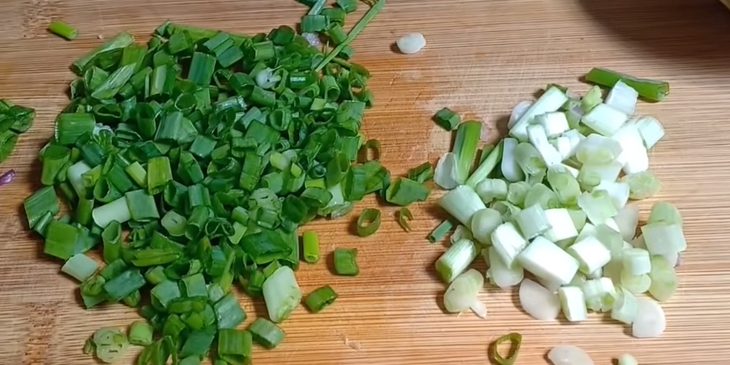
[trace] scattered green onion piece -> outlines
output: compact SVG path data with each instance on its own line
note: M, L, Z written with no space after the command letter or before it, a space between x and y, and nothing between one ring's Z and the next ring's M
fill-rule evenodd
M361 159L362 163L374 160L380 160L381 150L381 145L378 140L370 139L362 146L360 154L361 154ZM372 159L369 155L369 151L372 151Z
M381 221L381 213L379 209L368 208L363 211L358 219L356 223L356 230L357 234L361 237L366 237L371 235L375 233L379 229Z
M36 192L25 200L24 206L29 226L32 229L37 224L46 213L50 213L52 216L58 213L60 209L55 191L52 187L44 187Z
M318 262L320 257L320 248L319 237L315 231L308 230L303 232L302 237L303 257L305 261L311 264Z
M352 249L336 248L334 252L334 270L337 275L348 276L355 276L359 274L359 268L356 260L357 258L357 249Z
M248 330L251 334L254 341L268 349L272 349L282 342L285 336L285 334L281 328L274 323L264 318L257 318L250 326Z
M398 214L398 222L401 227L404 231L408 232L412 231L409 223L412 219L413 221L413 216L411 212L408 208L404 207L403 207L399 209Z
M636 90L641 97L649 101L655 102L664 100L669 95L669 84L664 81L646 79L642 79L631 76L603 68L593 68L586 74L585 79L589 82L597 84L606 87L613 87L617 82L621 81Z
M500 163L502 159L503 146L501 142L500 144L490 151L486 158L482 161L478 168L469 176L465 183L470 186L475 188L478 184L485 180Z
M436 113L433 118L436 123L444 129L448 131L451 131L457 128L457 127L461 122L461 118L459 115L448 108L443 108Z
M431 243L435 243L441 241L447 237L454 227L454 224L449 220L444 220L435 228L430 233L427 238Z
M413 180L419 183L424 183L428 181L433 179L434 174L434 170L433 166L430 162L426 162L414 168L409 170L407 177L408 179Z
M522 335L518 333L514 332L498 338L490 347L490 358L499 365L511 365L515 364L522 342ZM499 351L499 347L508 342L511 344L506 359Z
M317 289L305 297L304 302L305 306L313 313L318 313L326 307L330 305L336 300L338 296L336 292L328 285L326 285Z
M111 327L99 329L95 332L92 338L96 357L101 361L105 363L114 363L121 357L122 357L128 345L128 341L126 335L120 330L116 328Z
M385 197L388 202L396 205L405 206L418 201L425 201L428 197L430 193L430 189L423 184L406 178L399 178L386 189Z
M439 200L439 205L465 226L469 226L473 215L478 211L487 208L472 187L465 185L461 185L447 193Z
M221 329L218 334L218 355L229 364L243 364L250 363L252 355L252 335L250 332L233 329Z
M482 123L477 121L467 121L459 125L456 133L456 137L452 151L454 153L456 161L456 181L460 184L464 184L469 176L475 159L481 134Z

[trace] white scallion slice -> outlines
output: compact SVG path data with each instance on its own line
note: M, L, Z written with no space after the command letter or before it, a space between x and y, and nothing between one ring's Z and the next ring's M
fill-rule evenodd
M506 181L501 179L485 179L478 184L477 183L475 190L484 203L487 204L494 200L505 200L507 196L508 190L508 186Z
M584 294L587 308L594 311L607 312L611 310L616 299L617 293L612 281L608 278L604 277L597 279L590 279L585 282L581 288Z
M524 174L517 161L515 155L515 150L519 142L517 139L511 138L505 138L503 141L503 152L501 164L501 172L505 179L511 182L516 182L524 180Z
M513 125L510 131L510 135L522 141L527 140L527 127L532 119L537 116L545 113L557 111L569 99L558 87L551 87L543 93L538 100L533 103L520 117Z
M549 168L547 175L547 179L561 204L568 206L575 206L581 193L580 185L575 177L564 168L561 166Z
M565 286L560 288L558 292L561 303L562 312L570 322L579 322L587 319L587 309L584 295L581 289L576 286Z
M452 245L459 241L463 239L472 240L473 242L474 238L474 237L470 229L462 225L458 225L453 232L450 237L450 242Z
M557 165L560 165L563 159L561 154L558 151L548 140L545 129L540 124L535 124L527 127L528 137L531 144L536 148L543 160L546 166L549 167Z
M637 362L636 358L629 354L623 354L617 359L618 361L618 365L639 365L638 360Z
M583 116L582 122L597 132L605 136L610 136L614 133L629 119L627 114L604 103L601 103L594 107L590 112Z
M557 242L570 239L577 237L578 233L569 210L564 208L558 208L554 209L549 209L544 211L547 221L551 228L545 232L544 236L552 242Z
M661 302L667 301L672 296L676 290L678 285L678 281L674 267L663 256L655 256L651 258L651 271L649 275L651 279L651 285L648 292L657 300Z
M648 251L653 255L666 255L684 251L687 247L686 242L681 225L677 224L654 223L650 223L643 226L641 229Z
M579 264L576 259L571 256L554 243L541 236L537 236L519 255L517 259L524 269L541 278L546 280L558 282L562 284L566 284L570 282L578 270Z
M514 125L530 107L534 102L530 100L523 100L515 105L512 110L507 126L510 130Z
M404 54L413 54L417 53L426 46L426 40L423 34L416 32L408 33L397 40L396 44L399 50Z
M457 165L456 157L454 153L448 152L443 155L438 161L434 173L434 182L439 186L446 190L450 190L455 188L459 185L457 181L456 165Z
M630 199L639 200L649 198L653 196L661 190L661 184L657 178L649 171L645 171L640 173L626 175L621 179L629 184L630 192Z
M587 138L583 139L578 146L576 152L576 157L581 163L588 164L605 164L613 161L621 154L621 145L616 141L610 138L596 134L590 134Z
M654 223L676 224L681 226L683 224L683 220L681 215L679 211L673 204L666 202L658 202L653 205L647 222Z
M638 306L636 317L632 325L632 336L639 338L648 338L659 337L664 331L666 327L666 320L664 312L660 305L656 301L646 298L637 298Z
M473 214L480 210L487 208L472 187L465 185L461 185L447 193L439 200L439 204L450 214L465 226L470 226L470 221Z
M567 252L577 260L580 264L580 271L586 274L590 274L597 270L601 269L605 265L611 260L611 253L604 245L601 241L594 237L586 237L585 239L578 241L568 248Z
M637 206L631 205L626 205L618 211L617 215L613 218L617 225L622 236L625 241L631 241L635 237L639 219L639 210Z
M629 325L633 323L638 312L638 302L636 297L630 292L622 288L618 292L617 298L611 311L611 318L613 319Z
M517 257L522 251L528 243L526 239L522 236L515 226L512 223L508 222L500 225L492 232L491 239L493 247L502 260L508 267L512 267L513 263Z
M505 264L495 250L494 247L489 247L487 255L484 255L489 267L487 271L487 276L492 284L504 289L512 287L520 283L524 277L524 270L520 265L514 264L510 267Z
M604 180L594 189L606 191L609 195L615 207L619 210L623 208L627 204L629 197L630 191L629 184L621 182L617 182L613 180Z
M613 161L601 164L591 163L586 163L581 166L578 178L578 180L584 190L589 191L594 190L603 181L615 181L618 177L621 171L621 164L617 161Z
M585 192L579 197L578 202L579 207L586 213L587 217L594 225L601 224L610 218L614 217L618 212L609 195L605 190L595 190L590 193Z
M453 245L437 260L435 265L437 273L444 282L449 283L455 279L459 275L465 271L478 255L478 251L474 242L467 239L461 239Z
M459 313L475 307L480 317L486 316L486 308L481 302L481 305L477 304L479 301L478 294L482 289L484 285L484 277L480 272L474 269L471 269L461 274L453 280L447 289L444 295L444 306L447 311L453 313Z
M623 268L628 275L635 276L646 274L652 271L652 260L648 251L647 250L636 248L623 249L622 261L623 259Z
M521 231L523 236L529 240L537 236L542 234L551 228L543 209L538 204L527 207L514 217L514 219Z
M519 290L519 297L521 306L529 315L538 320L555 320L560 312L561 307L558 295L535 282L529 279L524 279L521 284Z
M650 289L651 283L651 279L648 274L634 276L625 270L623 268L620 275L620 282L622 287L634 294L641 294L646 292Z
M487 208L481 210L474 214L471 220L471 231L475 239L482 244L491 244L491 234L499 225L503 223L501 214L497 211L491 208Z
M662 125L656 118L650 116L646 116L639 119L636 123L640 134L644 142L646 148L649 149L653 148L658 141L664 137L665 133L664 129Z
M620 79L612 88L605 100L605 104L628 115L633 115L635 112L638 99L638 92L634 89L622 81Z
M547 355L549 360L551 361L553 365L594 365L594 363L590 356L582 349L578 347L570 345L560 345L552 348Z
M561 112L550 112L538 116L534 118L533 122L542 126L547 136L551 138L559 136L570 128L565 113Z

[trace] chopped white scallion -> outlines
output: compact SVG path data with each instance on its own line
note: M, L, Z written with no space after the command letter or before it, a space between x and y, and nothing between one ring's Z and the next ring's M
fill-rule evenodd
M625 241L631 241L636 235L636 231L638 226L639 218L639 210L637 206L633 205L627 205L618 211L617 215L613 218L616 223L620 233Z
M524 174L515 157L515 150L519 142L517 139L511 138L505 138L503 141L503 152L501 164L501 170L504 178L511 182L516 182L524 180Z
M511 267L506 265L502 260L499 254L498 255L493 247L489 247L487 255L484 255L489 267L486 274L490 282L500 288L504 289L512 287L520 283L524 277L524 269L519 265L514 263Z
M551 228L545 232L544 236L552 242L557 242L577 237L578 233L568 209L562 208L557 208L553 209L544 210L544 214L547 221Z
M617 292L617 297L611 312L611 318L613 319L629 325L633 323L636 317L638 310L638 302L635 295L623 288L622 288Z
M581 162L585 164L606 164L614 161L620 154L622 150L620 144L616 140L596 134L590 134L587 138L583 139L577 147L576 154L576 158Z
M479 300L478 295L484 285L484 277L480 272L474 269L470 269L456 277L447 289L444 295L444 306L447 311L453 313L459 313L471 309L482 318L486 318L486 306Z
M580 271L586 274L590 274L597 270L599 270L611 260L611 253L596 237L586 237L585 239L578 241L568 248L567 252L579 262L580 266Z
M474 238L481 244L491 244L491 234L503 222L501 214L497 211L491 208L487 208L479 211L474 214L471 220L471 232Z
M606 191L609 195L616 208L620 210L627 204L629 197L630 191L628 183L618 182L611 180L603 180L599 185L595 187L595 189L602 190Z
M448 283L452 282L456 277L465 271L478 255L478 251L477 247L473 241L466 239L461 239L449 248L436 262L435 266L440 278L445 282Z
M665 131L662 125L656 118L650 116L646 116L639 119L636 123L640 134L646 148L649 149L653 148L657 142L663 138L665 134Z
M514 125L530 107L534 103L530 100L523 100L515 105L512 110L507 126L510 130Z
M441 157L438 161L434 171L434 182L439 186L446 190L450 190L455 188L459 185L456 176L456 157L454 153L448 152L441 156Z
M666 255L684 251L687 247L686 241L680 224L650 223L641 227L642 234L644 238L648 251L653 255Z
M603 312L607 312L611 310L615 301L617 296L617 292L613 283L610 278L605 277L597 279L589 279L582 285L581 290L583 291L586 301L587 308L594 311Z
M649 338L658 337L663 333L666 328L666 320L664 312L660 305L656 301L646 298L637 298L638 304L637 314L632 326L632 336L639 338Z
M595 190L590 193L585 192L578 198L578 205L586 214L588 219L595 225L603 223L608 219L614 217L618 212L609 195L605 190Z
M538 100L533 103L517 120L512 127L510 131L510 135L522 141L527 140L527 128L532 119L537 116L545 113L557 111L569 98L557 87L551 87L543 93Z
M461 185L445 194L439 201L440 206L443 208L465 226L470 226L470 222L473 214L480 210L485 209L486 207L474 189L467 185Z
M655 256L651 258L651 271L649 275L651 279L651 285L648 292L659 302L663 302L669 299L673 295L677 288L678 284L676 273L672 264L667 261L663 256Z
M561 112L551 112L534 117L533 123L541 125L549 138L557 137L569 129L569 125L565 113Z
M653 205L647 222L650 223L655 223L676 224L681 226L683 224L683 220L679 211L673 204L666 202L658 202Z
M628 119L628 115L625 113L606 104L602 103L594 107L590 112L583 116L582 122L597 132L605 136L610 136L616 132Z
M594 365L594 363L590 356L582 349L578 347L570 345L561 345L552 348L547 355L549 360L551 361L553 365Z
M628 275L635 276L646 274L652 271L652 260L648 251L643 249L635 248L631 248L627 249L624 249L622 254L623 268Z
M628 115L631 115L635 113L636 107L638 100L638 92L634 89L622 81L620 79L613 87L605 99L604 103Z
M489 179L484 179L484 180L477 184L475 190L484 203L487 204L494 200L505 200L507 196L508 190L508 186L506 181L502 179Z
M455 229L453 233L451 234L450 239L451 244L454 244L459 241L463 239L471 240L475 240L474 239L473 235L469 228L466 227L462 225L458 225Z
M555 147L548 141L545 129L540 124L534 124L527 127L528 136L529 140L539 153L547 167L549 167L561 164L563 159L561 155Z
M651 283L651 279L648 274L634 276L622 268L620 276L620 283L622 287L634 294L641 294L646 292L650 289Z
M426 45L426 40L423 34L416 32L408 33L397 40L396 44L401 53L406 54L413 54L417 53L423 49Z
M515 260L529 242L522 236L515 226L512 223L508 222L500 225L492 232L491 238L492 244L496 252L501 258L503 263L511 268Z
M637 362L636 358L629 354L622 354L618 359L618 365L639 365L638 360Z
M517 259L524 269L543 279L558 282L562 284L568 284L575 275L579 267L578 261L555 244L542 236L537 236L519 255Z
M535 204L524 209L515 216L514 219L521 231L523 236L529 240L537 236L542 234L551 228L544 211L541 206Z
M561 304L562 311L566 318L571 322L579 322L587 319L587 309L584 295L581 289L576 286L562 286L558 292Z
M519 292L520 303L523 309L532 317L539 320L555 320L560 312L561 307L558 295L530 279L524 279L520 285Z

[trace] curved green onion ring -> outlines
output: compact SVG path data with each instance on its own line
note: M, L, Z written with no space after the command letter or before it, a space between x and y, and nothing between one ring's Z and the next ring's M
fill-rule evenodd
M403 228L404 231L408 232L412 231L410 226L409 221L413 220L413 216L410 210L406 207L402 207L398 212L398 221L399 225Z
M494 342L490 348L490 357L496 364L501 365L513 365L515 362L521 345L522 339L522 335L518 333L514 332L503 336L499 338ZM508 342L512 343L506 359L499 353L498 349L500 345Z
M380 160L381 152L381 144L378 140L374 139L370 139L363 145L360 151L360 159L362 163L375 160ZM370 158L370 153L368 152L372 150L372 158Z
M356 231L359 236L364 237L369 236L373 234L379 229L381 222L381 214L380 210L372 208L364 209L357 221Z

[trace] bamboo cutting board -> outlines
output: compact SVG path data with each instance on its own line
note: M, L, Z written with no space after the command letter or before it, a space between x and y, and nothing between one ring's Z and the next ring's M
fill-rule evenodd
M384 164L398 175L426 160L432 161L449 149L450 137L428 119L443 105L487 121L492 140L500 134L497 125L517 101L528 98L538 88L554 81L582 92L588 88L576 78L597 65L641 76L670 80L673 92L664 104L640 104L639 112L657 116L667 127L667 137L651 155L652 168L665 185L659 197L675 203L683 213L689 248L679 269L681 283L677 294L664 306L669 324L663 338L647 340L632 339L623 326L596 315L580 325L534 321L518 308L515 292L490 289L480 296L489 308L489 319L444 314L439 306L444 286L436 280L432 265L445 247L427 243L425 236L443 216L431 203L415 206L414 233L403 233L393 217L394 208L385 208L382 229L365 240L347 233L351 218L312 224L321 236L325 253L337 247L358 247L362 274L354 278L332 277L325 264L303 265L297 276L304 292L329 283L341 294L337 303L316 316L300 308L283 326L288 338L276 351L255 350L255 364L487 364L487 344L508 331L522 332L524 340L518 364L545 364L544 353L556 344L574 344L588 350L597 364L604 364L624 352L633 353L642 364L730 364L730 237L729 224L730 130L727 108L730 84L730 15L717 0L623 0L601 1L577 0L393 0L356 43L356 60L371 69L377 105L367 114L366 135L381 140ZM59 273L60 263L43 257L40 239L26 232L21 203L39 184L38 150L51 135L54 117L67 102L64 90L73 76L67 68L72 61L101 42L96 36L110 37L126 29L143 40L164 20L245 33L263 32L281 24L295 24L305 9L293 0L123 1L101 0L5 0L0 15L0 98L36 108L39 116L30 132L22 137L15 154L0 169L16 169L19 178L11 185L0 187L0 364L94 364L81 350L85 338L101 326L125 326L137 317L133 310L119 304L89 311L80 308L73 280ZM390 48L399 35L413 31L423 32L430 43L422 53L412 56L396 55ZM78 27L81 37L70 43L45 33L48 22L58 17ZM241 298L250 319L264 312L263 304ZM643 219L651 202L641 203ZM355 211L376 203L370 199Z

